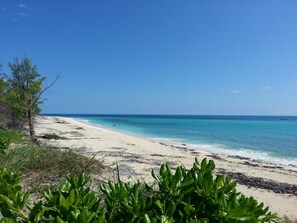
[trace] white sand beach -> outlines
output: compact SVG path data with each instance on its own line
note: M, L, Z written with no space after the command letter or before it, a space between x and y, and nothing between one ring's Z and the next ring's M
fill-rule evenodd
M196 156L200 160L206 157L215 161L217 173L227 173L234 177L242 180L242 183L238 184L238 190L244 194L249 196L253 196L259 201L270 207L270 210L282 216L286 215L291 218L297 218L297 191L295 190L297 183L297 168L293 166L275 166L270 164L260 163L239 157L233 157L221 154L216 154L201 150L195 150L187 148L187 145L170 145L170 143L166 143L113 131L81 122L71 118L57 117L41 116L37 117L36 132L38 136L48 133L53 133L68 138L64 140L50 140L40 139L42 143L50 146L63 147L67 147L70 149L81 149L87 156L96 152L96 158L103 160L104 164L114 167L116 162L119 164L121 178L124 180L136 181L134 180L145 180L149 182L153 181L151 174L152 169L158 170L162 163L169 163L173 168L182 164L189 168L193 163ZM282 188L288 188L282 192ZM259 185L254 185L258 182Z

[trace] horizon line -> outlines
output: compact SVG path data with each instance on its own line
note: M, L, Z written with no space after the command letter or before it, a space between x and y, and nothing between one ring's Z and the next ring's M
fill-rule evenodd
M124 115L131 116L133 115L138 116L136 115L143 116L263 116L278 117L282 116L283 117L297 117L297 115L269 115L245 114L155 114L147 114L143 113L138 114L134 113L41 113L40 115L81 115Z

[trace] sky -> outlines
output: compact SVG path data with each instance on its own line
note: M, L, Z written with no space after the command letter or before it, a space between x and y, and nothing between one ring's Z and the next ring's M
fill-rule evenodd
M8 63L17 58L29 57L33 64L37 65L39 72L47 78L45 86L50 84L59 73L62 77L43 96L47 99L42 106L42 113L101 114L144 114L241 115L297 115L297 0L223 0L189 0L185 1L169 0L92 0L85 1L72 0L0 0L0 62L5 73L10 74Z

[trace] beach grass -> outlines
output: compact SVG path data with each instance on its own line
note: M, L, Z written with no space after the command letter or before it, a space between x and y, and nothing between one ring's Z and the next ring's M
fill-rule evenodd
M0 137L3 138L8 138L12 144L13 143L22 144L26 142L30 142L29 141L24 132L20 131L12 130L1 130L0 133Z
M27 136L23 132L15 131L1 131L1 134L5 134L10 139L11 145L5 152L5 154L0 156L0 169L5 168L11 171L22 173L23 177L22 181L25 187L33 188L33 190L43 188L49 185L53 185L57 184L68 175L75 176L84 173L88 175L100 175L104 167L103 166L101 161L92 157L88 157L83 155L77 151L70 150L67 148L62 149L51 147L40 147L32 143Z

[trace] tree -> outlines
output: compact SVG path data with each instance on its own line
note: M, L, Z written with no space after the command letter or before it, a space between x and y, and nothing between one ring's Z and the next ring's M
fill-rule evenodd
M5 99L5 93L7 89L7 76L3 73L2 72L2 64L0 64L0 102L3 102Z
M0 129L5 129L12 124L12 115L10 107L7 103L7 87L8 85L7 80L7 76L3 73L1 72L2 70L2 65L0 64Z
M46 78L41 76L36 66L32 64L29 58L25 57L20 63L17 57L13 63L9 63L9 66L12 72L11 77L8 78L8 92L9 102L16 117L24 119L28 126L29 133L31 139L34 143L39 144L35 134L34 123L34 116L39 114L40 110L39 105L45 100L41 98L42 94L56 82L59 76L47 87L43 87L42 85Z
M14 94L11 94L11 92L9 92L9 80L8 76L4 73L0 73L0 129L20 129L22 128L24 124L24 120L21 116L19 111L20 111L19 107L20 107L19 103L15 100ZM2 66L0 64L0 72L1 70Z

